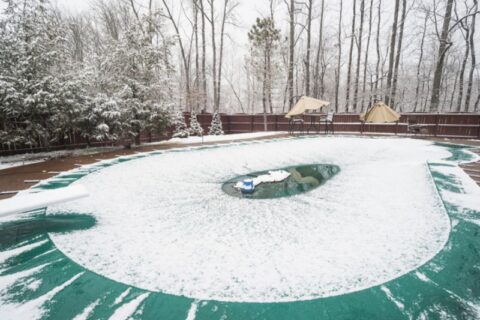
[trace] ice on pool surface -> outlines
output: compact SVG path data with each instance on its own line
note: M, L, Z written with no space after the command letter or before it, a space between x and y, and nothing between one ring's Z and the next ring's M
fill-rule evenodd
M405 139L367 139L330 137L288 140L177 152L168 152L115 165L89 175L77 181L89 188L90 198L49 208L48 214L69 213L92 214L98 223L93 228L66 234L50 234L55 245L69 257L86 268L117 281L145 289L206 300L267 302L303 300L342 294L374 286L396 278L424 264L443 248L450 230L450 222L431 178L426 162L449 157L449 152L428 142ZM239 175L312 163L331 163L339 166L342 170L324 185L308 193L286 198L251 201L230 197L221 190L222 183Z

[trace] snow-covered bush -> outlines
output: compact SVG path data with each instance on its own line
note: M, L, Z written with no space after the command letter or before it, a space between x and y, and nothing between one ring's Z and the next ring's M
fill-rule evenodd
M200 124L197 117L197 113L196 112L192 112L191 114L190 121L190 125L189 132L190 136L202 136L203 134L203 129Z
M187 138L189 135L189 130L187 127L183 113L181 111L177 111L174 116L172 125L173 124L175 128L174 130L173 137L176 138Z
M209 135L223 135L224 133L222 126L221 118L219 113L217 112L216 111L213 115L211 125L209 128Z
M170 118L168 110L172 94L172 68L169 61L172 42L167 39L162 43L153 41L151 33L144 31L153 27L162 28L158 15L140 16L139 20L127 19L113 32L90 32L90 23L80 17L62 18L49 0L4 1L0 20L0 144L13 147L38 146L46 147L55 142L73 142L79 134L87 140L137 140L141 132L161 132L170 124ZM120 16L112 16L113 24L120 22ZM132 12L121 12L129 17Z

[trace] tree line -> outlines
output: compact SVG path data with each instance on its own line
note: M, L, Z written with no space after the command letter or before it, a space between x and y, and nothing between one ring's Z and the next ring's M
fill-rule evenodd
M112 0L95 0L88 11L71 15L57 8L47 0L3 0L4 11L0 18L0 142L9 145L44 146L56 141L71 140L80 135L87 139L137 139L142 131L162 131L171 121L177 111L202 112L280 113L288 111L300 96L306 95L330 101L335 112L364 112L374 101L383 100L398 111L425 112L478 112L480 101L480 79L476 55L478 0L394 0L340 0L332 3L322 0L263 0L262 11L249 11L255 18L250 25L243 25L242 4L239 0ZM247 40L242 44L241 35Z

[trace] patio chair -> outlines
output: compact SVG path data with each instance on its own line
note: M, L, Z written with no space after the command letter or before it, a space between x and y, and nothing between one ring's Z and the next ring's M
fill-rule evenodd
M334 133L334 117L335 113L333 112L328 112L326 116L320 120L320 124L324 124L325 126L325 134L329 133L331 131L333 135Z
M293 134L296 128L302 133L304 132L304 121L303 117L295 116L293 116L289 121L289 134Z
M419 134L424 134L428 133L428 127L426 124L422 124L417 121L418 120L413 120L409 119L408 121L407 130L408 133L412 133L415 135L421 133Z

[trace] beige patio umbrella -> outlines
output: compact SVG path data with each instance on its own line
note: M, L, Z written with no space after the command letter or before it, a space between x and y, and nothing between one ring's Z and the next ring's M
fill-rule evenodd
M300 99L291 110L287 113L286 118L290 118L293 116L304 114L307 110L317 110L329 105L331 103L329 102L305 96L302 96Z
M369 123L386 123L397 122L400 118L400 114L399 114L393 110L382 101L376 103L364 114L360 115L360 120Z

